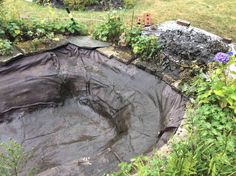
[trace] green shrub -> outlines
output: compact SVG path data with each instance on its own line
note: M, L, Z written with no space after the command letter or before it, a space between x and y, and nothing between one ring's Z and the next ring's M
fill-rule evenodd
M8 55L12 54L12 50L11 43L32 40L39 41L43 41L37 39L42 39L46 41L53 40L55 35L55 34L70 35L86 35L87 33L87 27L75 21L68 20L66 21L50 21L34 19L27 19L29 20L21 19L10 19L0 24L0 39L3 38L0 41L0 55ZM8 40L3 40L3 39L7 39ZM32 45L35 46L37 45Z
M72 10L82 10L87 6L96 4L100 2L101 1L103 0L63 0L64 6L67 7ZM53 0L32 0L35 2L42 5L51 5L52 1Z
M0 8L1 6L0 11L0 30L2 30L2 28L5 18L5 12L3 11L5 11L3 7L2 9L3 5L3 0L0 0ZM0 33L0 35L1 35L1 34Z
M140 36L135 39L135 40L132 44L132 49L134 54L139 57L143 60L147 61L151 61L158 62L158 59L157 59L160 52L160 45L158 45L158 41L156 36Z
M0 39L0 56L3 55L11 55L13 51L13 49L10 41L6 40L4 40Z
M235 65L236 63L236 57L232 55L230 61L226 64L216 62L212 63L209 65L210 69L207 75L202 76L197 79L192 83L192 87L195 87L197 94L197 99L200 105L201 104L209 103L213 104L217 104L222 108L228 107L235 111L234 112L236 115L236 78L233 78L229 75L235 75L235 72L228 69L231 65Z
M139 39L141 37L142 29L139 27L135 27L137 26L133 27L131 28L133 29L127 28L129 29L125 29L125 30L122 34L119 39L119 45L121 46L128 47L132 48L132 45L136 43Z
M13 40L22 35L23 35L23 31L25 26L24 25L23 21L21 20L16 20L8 22L6 26L5 27L5 32L7 36L8 36L10 40Z
M124 30L124 25L119 17L113 14L109 15L107 21L94 29L93 36L96 40L97 39L104 41L107 41L118 44L117 43L121 46L130 47L132 50L134 55L146 61L152 61L157 62L158 60L158 56L160 52L160 45L158 45L158 42L157 37L153 36L142 36L141 33L141 28L137 27L133 27L132 29Z
M118 43L120 35L123 33L124 29L122 21L120 17L113 13L110 13L108 16L107 21L102 24L96 27L93 33L93 37L102 41L107 41L115 43Z
M65 21L54 21L34 20L22 20L18 19L20 20L14 20L8 21L8 22L3 28L5 35L12 41L22 41L31 40L36 38L40 38L44 37L51 36L52 33L56 34L73 35L84 35L88 32L86 26L84 26L76 22L72 22L71 20Z
M0 170L1 176L15 176L19 175L19 170L21 167L23 163L24 157L24 152L22 147L14 141L12 140L9 141L4 143L1 143L0 146Z
M228 108L222 109L216 105L206 104L197 108L193 114L194 117L192 122L196 130L194 130L192 135L190 139L190 144L191 150L194 154L196 165L196 173L200 175L223 175L227 176L236 173L235 157L236 157L235 153L236 141L235 135L236 129L234 118L234 113Z
M85 8L86 7L92 5L98 4L98 3L103 1L101 0L63 0L63 2L65 6L66 7L67 7L72 10L84 10ZM37 3L45 5L49 5L51 2L51 0L36 0L36 4Z
M158 62L158 57L160 53L160 45L158 45L158 41L157 37L153 36L145 36L141 35L142 33L142 29L139 27L134 26L132 29L125 30L120 37L119 45L124 47L130 47L132 50L133 54L137 57L141 58L142 60L154 62Z
M112 0L63 0L64 6L72 10L85 10L86 8L86 7L95 5L99 4L103 6L105 10L111 9L112 7ZM134 0L123 0L122 3L123 3L123 7L128 9L134 7L135 3L134 4ZM50 5L51 1L52 0L34 0L36 3L44 5Z

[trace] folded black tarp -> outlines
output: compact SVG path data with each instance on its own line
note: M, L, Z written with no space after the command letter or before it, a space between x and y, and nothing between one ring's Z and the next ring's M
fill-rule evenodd
M0 140L16 139L30 154L20 175L24 175L31 169L35 168L37 173L41 176L93 176L98 176L117 169L117 164L122 161L127 161L134 156L151 151L154 147L159 146L168 139L168 132L173 132L179 125L184 113L185 102L182 96L176 92L168 85L156 77L139 69L132 65L125 65L114 59L109 59L94 49L83 49L69 43L68 45L46 52L17 59L0 68Z

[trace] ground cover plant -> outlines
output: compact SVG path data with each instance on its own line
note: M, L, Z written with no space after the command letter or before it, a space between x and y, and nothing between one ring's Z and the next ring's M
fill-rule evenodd
M20 168L22 165L25 158L26 154L23 149L22 146L15 141L13 140L8 140L10 141L0 143L0 170L1 176L15 176L19 175L20 169Z
M11 55L13 51L13 49L10 41L8 40L6 40L0 39L0 55Z
M106 41L114 43L118 43L119 39L119 38L124 31L124 26L122 21L120 17L117 15L113 13L111 13L110 15L109 13L107 20L102 24L96 27L93 33L93 36L94 38L102 41Z

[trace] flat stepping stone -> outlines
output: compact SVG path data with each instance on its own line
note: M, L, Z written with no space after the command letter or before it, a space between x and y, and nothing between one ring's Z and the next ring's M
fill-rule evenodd
M112 58L114 58L126 64L129 64L132 60L132 56L130 51L128 50L123 50L116 48L115 48L112 46L109 47L99 48L98 47L97 51L111 59Z
M101 48L108 47L112 45L109 43L96 40L93 39L89 36L77 36L75 37L70 37L67 39L68 43L70 43L82 48L92 49Z

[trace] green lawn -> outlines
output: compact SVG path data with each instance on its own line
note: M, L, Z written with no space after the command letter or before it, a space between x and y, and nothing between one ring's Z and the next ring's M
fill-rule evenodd
M178 19L183 19L191 21L192 25L196 26L221 36L231 38L236 42L236 0L137 0L136 5L134 9L126 10L122 10L118 12L124 19L128 25L131 21L133 10L135 15L141 15L146 12L150 12L152 15L154 23L159 23L167 20ZM49 18L57 18L61 19L68 18L68 16L64 10L60 9L55 9L48 7L41 7L33 3L28 2L21 0L6 0L7 5L9 8L8 14L13 13L17 15L17 11L20 15L20 17L24 17ZM80 21L87 24L91 30L93 26L101 22L106 16L108 12L83 12L73 11L73 16Z

